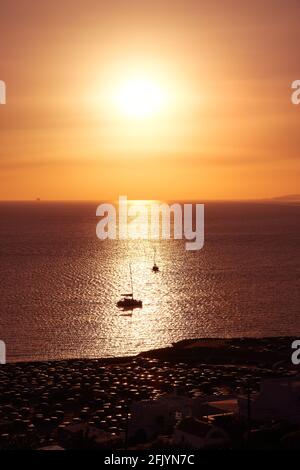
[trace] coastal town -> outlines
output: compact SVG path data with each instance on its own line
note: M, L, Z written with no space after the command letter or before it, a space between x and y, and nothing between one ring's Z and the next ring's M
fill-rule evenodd
M176 343L172 347L143 353L135 357L103 360L93 359L79 359L48 362L4 364L0 369L0 449L32 449L53 450L76 449L113 449L118 450L193 449L294 448L300 444L300 381L299 370L290 360L291 338L263 338L257 339L216 340L189 340Z

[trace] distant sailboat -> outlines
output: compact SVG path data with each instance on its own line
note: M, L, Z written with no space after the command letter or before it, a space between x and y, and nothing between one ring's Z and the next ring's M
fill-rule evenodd
M142 308L142 301L140 300L134 299L133 292L133 287L132 274L131 265L129 265L130 271L131 289L131 293L126 294L122 294L122 299L117 302L117 307L121 308L124 310L132 310L136 308Z
M156 249L154 249L154 263L152 269L153 272L159 272L159 268L156 263Z

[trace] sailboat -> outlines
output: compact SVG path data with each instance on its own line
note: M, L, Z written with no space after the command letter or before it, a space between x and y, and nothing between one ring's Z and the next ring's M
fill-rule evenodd
M154 249L154 263L152 269L153 272L159 272L159 268L156 263L156 249Z
M126 294L122 294L122 299L117 302L117 307L121 308L124 310L132 310L136 308L142 308L142 301L140 300L134 299L133 292L133 287L132 274L131 265L129 265L130 271L131 289L131 293Z

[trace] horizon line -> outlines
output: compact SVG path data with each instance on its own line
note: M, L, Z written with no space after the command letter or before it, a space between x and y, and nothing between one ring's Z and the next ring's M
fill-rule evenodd
M295 199L300 199L300 195L296 194L297 195L287 195L275 196L263 197L241 198L189 198L167 199L139 198L126 198L130 201L147 201L170 202L189 202L193 201L197 202L201 201L222 202L256 202L263 201L261 202L270 201L287 201ZM11 202L15 202L24 203L28 202L43 203L52 203L50 202L65 203L67 202L72 203L76 203L80 202L93 203L99 201L101 202L106 201L112 202L118 200L120 196L116 199L114 198L84 199L44 199L40 198L32 199L0 199L0 203Z

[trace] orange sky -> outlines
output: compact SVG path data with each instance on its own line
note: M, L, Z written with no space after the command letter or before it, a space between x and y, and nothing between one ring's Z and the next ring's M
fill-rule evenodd
M0 199L115 199L120 193L135 199L261 198L300 192L300 134L299 130L300 108L291 104L291 83L299 77L300 2L296 0L213 1L209 0L162 1L38 0L15 1L1 0L0 15L0 78L7 84L7 105L0 107ZM150 119L130 120L113 113L110 99L118 82L139 71L159 82L172 98L158 114Z

